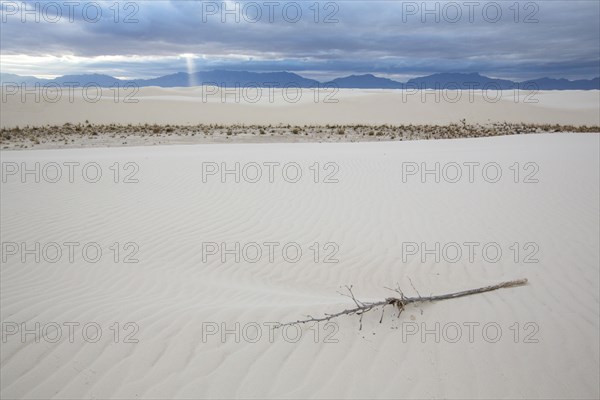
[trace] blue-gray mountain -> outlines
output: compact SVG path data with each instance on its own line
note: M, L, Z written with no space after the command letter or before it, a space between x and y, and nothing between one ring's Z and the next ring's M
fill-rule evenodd
M1 85L23 85L32 86L36 84L43 85L78 86L94 85L102 87L112 87L130 85L142 87L154 86L163 87L185 87L201 85L212 85L226 87L298 87L302 88L331 87L354 89L451 89L517 89L562 90L600 90L600 78L585 80L575 80L544 78L519 82L508 80L491 78L475 73L442 73L411 79L405 83L368 74L343 77L327 82L321 82L289 72L268 72L264 73L241 71L216 70L190 74L181 72L152 79L121 80L111 76L98 74L76 75L67 75L51 79L40 79L33 77L2 73L0 79Z

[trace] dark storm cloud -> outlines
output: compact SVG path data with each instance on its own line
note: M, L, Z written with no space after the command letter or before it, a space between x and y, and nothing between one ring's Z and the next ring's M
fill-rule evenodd
M335 76L350 73L374 73L392 76L406 76L449 71L479 72L494 76L521 79L544 76L576 78L598 76L600 54L599 31L600 2L594 1L553 1L521 2L517 8L513 2L429 2L371 1L320 2L317 8L313 2L234 2L166 1L116 2L81 2L71 7L64 1L46 2L28 1L26 7L39 10L41 21L36 23L33 15L23 15L24 2L2 1L2 40L3 72L13 72L19 55L38 56L75 56L77 62L68 63L54 62L49 58L45 66L35 63L22 66L23 71L52 74L95 71L125 76L147 77L185 70L188 66L180 54L195 54L194 69L222 68L254 70L290 70ZM121 56L102 60L98 56Z

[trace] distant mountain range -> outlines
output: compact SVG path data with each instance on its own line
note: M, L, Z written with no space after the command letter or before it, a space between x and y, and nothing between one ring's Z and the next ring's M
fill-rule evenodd
M368 74L347 76L324 82L306 78L292 72L274 72L262 73L242 71L215 70L190 74L182 72L151 79L122 80L108 75L95 74L77 75L67 75L51 79L41 79L31 76L23 76L4 73L0 74L0 82L3 86L12 84L29 86L42 85L79 86L94 85L102 87L133 85L140 87L156 86L161 87L184 87L204 85L213 85L225 87L298 87L302 88L333 87L353 89L489 89L517 89L562 90L600 90L600 78L585 80L575 80L544 78L518 82L502 79L491 78L475 73L441 73L412 79L404 83Z

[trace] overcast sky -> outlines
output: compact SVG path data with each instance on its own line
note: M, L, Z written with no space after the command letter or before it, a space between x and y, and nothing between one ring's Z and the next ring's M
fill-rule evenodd
M371 73L401 80L438 72L479 72L485 75L518 80L541 77L590 78L600 75L600 1L523 1L515 8L515 0L491 2L483 1L429 2L425 11L421 2L385 1L322 1L315 6L315 1L282 2L278 1L144 1L70 2L66 1L2 1L1 72L45 77L68 74L100 73L129 78L149 78L173 73L217 69L264 71L290 71L321 80L357 73Z

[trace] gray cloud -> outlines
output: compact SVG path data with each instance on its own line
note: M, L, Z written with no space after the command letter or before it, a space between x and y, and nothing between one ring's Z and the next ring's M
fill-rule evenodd
M186 61L180 54L195 54L194 67L198 69L227 68L231 69L303 71L309 75L330 77L350 73L374 73L391 76L408 76L450 71L479 72L493 76L520 79L545 76L575 78L587 78L599 75L600 61L600 3L595 1L522 1L516 9L513 1L489 2L448 1L427 3L426 8L435 12L423 13L422 2L380 1L363 2L351 1L319 3L318 16L313 2L251 2L161 1L117 2L119 13L115 13L114 2L82 2L74 8L73 21L69 22L67 6L62 2L27 1L28 9L37 8L42 20L37 24L31 15L26 15L27 21L22 23L23 2L3 1L2 6L2 72L41 74L100 72L119 76L148 77L186 70ZM224 14L223 7L236 7L248 14L238 14L240 23L235 22L235 13ZM40 61L20 62L19 55L46 57ZM51 58L66 55L75 56L77 61L70 62ZM297 22L292 22L299 6L302 15ZM60 19L56 14L57 9L48 3L62 6ZM98 8L103 15L93 22ZM106 61L100 56L121 56ZM262 12L261 19L255 18L257 8ZM87 21L83 14L84 5L88 13ZM270 21L269 10L275 11ZM329 15L331 23L323 22Z

